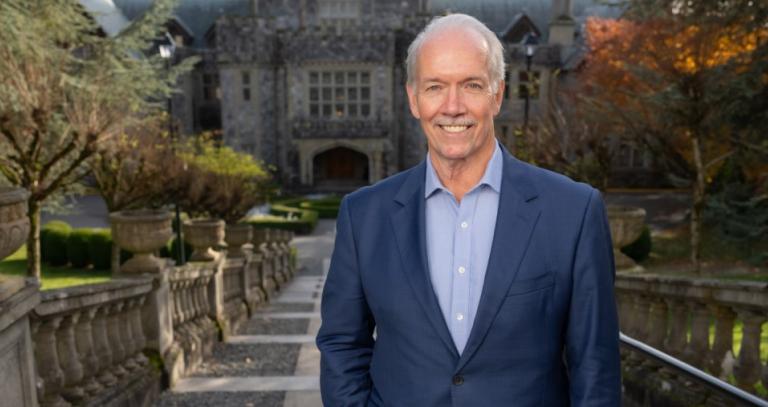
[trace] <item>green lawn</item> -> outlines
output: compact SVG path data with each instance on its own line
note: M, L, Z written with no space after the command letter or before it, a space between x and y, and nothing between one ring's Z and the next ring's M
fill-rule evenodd
M43 264L42 269L41 290L48 290L78 285L100 283L108 281L112 278L109 270L76 269L68 267L55 267ZM26 249L23 245L19 250L12 255L0 261L0 275L21 276L26 276Z

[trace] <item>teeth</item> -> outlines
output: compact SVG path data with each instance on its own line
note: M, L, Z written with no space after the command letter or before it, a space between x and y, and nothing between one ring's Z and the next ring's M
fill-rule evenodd
M467 129L468 129L469 126L463 125L455 125L451 126L442 126L443 129L449 132L454 133L461 132Z

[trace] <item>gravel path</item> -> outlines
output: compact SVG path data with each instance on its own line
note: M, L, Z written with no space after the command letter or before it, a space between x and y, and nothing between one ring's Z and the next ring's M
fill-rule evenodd
M285 392L207 392L185 393L174 393L166 392L161 395L160 401L155 406L160 407L233 407L237 406L242 407L283 407L285 396Z
M309 326L309 319L282 319L265 317L263 318L256 318L252 319L240 329L239 335L285 335L289 334L296 335L305 335Z
M233 377L256 376L289 376L294 374L296 364L301 345L297 344L238 344L218 343L215 347L211 359L199 367L192 377Z

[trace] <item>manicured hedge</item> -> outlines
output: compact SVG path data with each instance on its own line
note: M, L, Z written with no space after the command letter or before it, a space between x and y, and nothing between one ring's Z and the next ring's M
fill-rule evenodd
M70 234L66 241L66 256L72 266L76 268L84 268L91 263L91 260L88 247L90 239L93 233L91 229L74 229Z
M645 226L639 238L634 242L620 249L622 253L623 253L637 262L640 262L648 258L652 249L652 242L650 229L646 226Z
M326 198L315 200L307 200L299 203L299 207L303 209L309 209L318 212L319 217L323 219L334 219L338 217L338 212L341 200L341 198L335 197Z
M111 231L108 229L92 229L88 244L88 252L94 269L103 270L107 270L111 268L111 258L112 244ZM121 255L124 254L130 256L127 252L122 252Z
M247 221L255 227L260 228L276 228L280 229L291 230L297 233L306 234L311 233L316 226L319 217L317 211L287 206L286 204L276 203L271 206L270 214L282 217L285 219L265 218L252 218Z
M40 232L41 246L41 260L55 266L61 266L68 264L67 249L67 241L72 230L70 225L62 221L52 221L44 225Z

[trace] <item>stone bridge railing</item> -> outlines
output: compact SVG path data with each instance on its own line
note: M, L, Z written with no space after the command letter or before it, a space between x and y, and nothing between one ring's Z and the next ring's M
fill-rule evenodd
M755 393L757 387L768 388L768 365L761 359L760 348L765 323L768 319L768 283L674 277L646 274L620 274L616 278L616 291L622 332L632 337L726 381L730 381L745 390ZM630 357L625 360L624 380L646 380L641 376L650 373L643 368L643 362ZM734 335L737 331L741 333L740 348L737 355L734 350ZM670 378L670 372L666 372L666 377ZM667 386L671 392L674 386ZM736 331L737 324L742 327Z
M99 406L149 406L155 401L164 381L172 386L178 378L190 373L211 354L214 344L233 332L292 275L289 244L292 234L265 233L263 241L252 241L257 250L246 249L244 255L228 258L225 254L210 262L192 262L179 267L166 262L157 273L121 276L107 283L38 292L36 284L21 279L0 281L0 366L14 366L0 373L0 387L6 394L0 396L0 405L29 406L61 406L76 405Z

